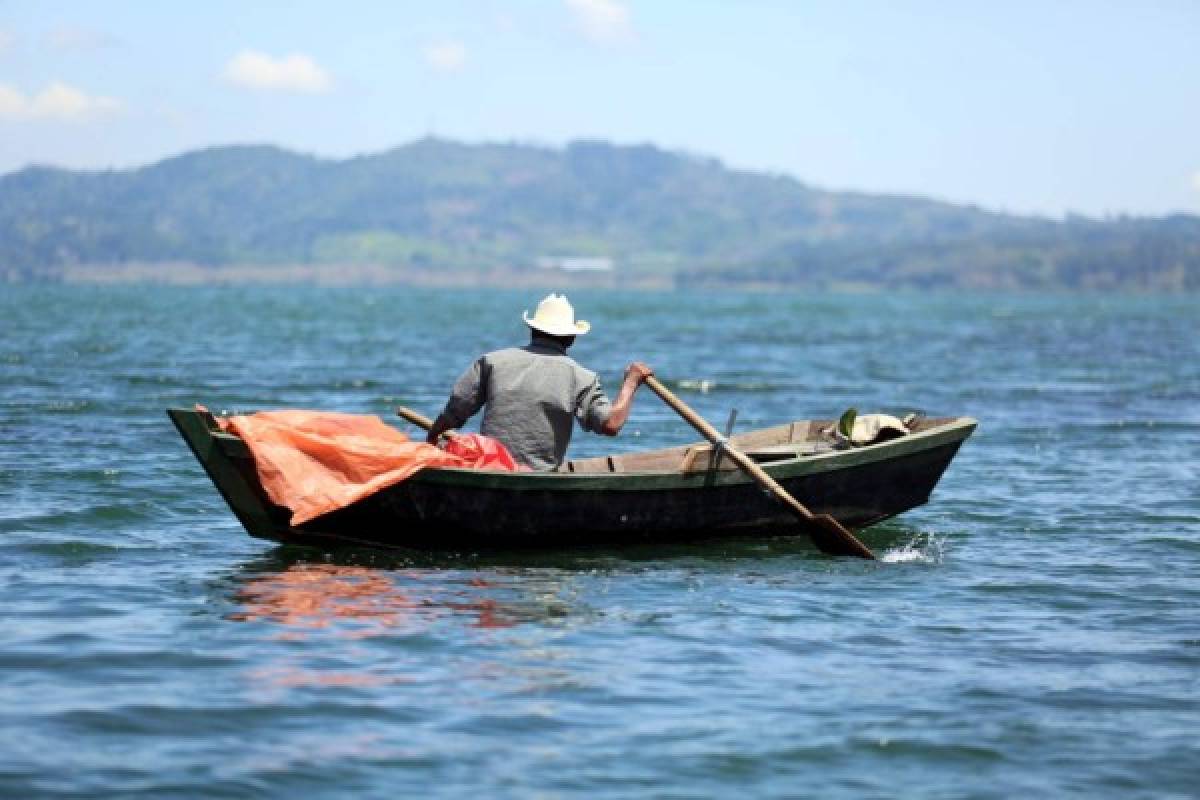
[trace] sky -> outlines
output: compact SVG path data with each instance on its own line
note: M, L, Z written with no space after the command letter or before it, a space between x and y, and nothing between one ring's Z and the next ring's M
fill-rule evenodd
M1013 213L1090 215L1200 213L1200 0L989 2L758 0L488 0L293 2L73 2L0 0L0 173L38 164L94 169L136 167L196 148L262 142L333 159L378 152L430 135L470 142L518 142L557 147L575 139L605 139L715 157L734 168L786 174L820 188L919 195Z

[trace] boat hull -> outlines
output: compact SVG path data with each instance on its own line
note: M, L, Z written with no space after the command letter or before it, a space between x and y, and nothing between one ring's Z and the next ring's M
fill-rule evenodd
M660 542L725 536L794 535L799 531L796 518L738 471L726 468L688 473L672 472L600 474L538 473L503 473L431 468L343 509L325 515L295 528L287 524L291 512L270 502L260 486L248 451L240 440L218 432L205 412L170 410L169 415L249 534L281 542L366 545L438 550L544 548ZM789 492L817 514L828 513L856 531L925 503L964 440L974 431L975 421L963 418L940 428L882 444L762 465Z

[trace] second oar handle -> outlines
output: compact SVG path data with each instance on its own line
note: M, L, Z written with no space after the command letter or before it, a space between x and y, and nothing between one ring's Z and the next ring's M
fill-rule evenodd
M397 406L396 411L398 416L428 432L433 428L433 421L418 412L403 406ZM447 438L452 438L456 435L453 431L446 431L441 435Z

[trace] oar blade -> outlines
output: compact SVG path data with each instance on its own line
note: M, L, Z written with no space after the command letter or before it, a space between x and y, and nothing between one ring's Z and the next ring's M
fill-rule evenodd
M805 528L815 546L823 553L840 556L853 556L870 560L876 560L874 553L832 516L826 514L816 515L805 521Z

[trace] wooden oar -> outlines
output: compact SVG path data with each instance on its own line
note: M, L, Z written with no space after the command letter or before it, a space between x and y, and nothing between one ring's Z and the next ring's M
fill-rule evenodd
M396 410L397 415L428 432L433 427L433 421L418 412L403 406L398 406ZM442 437L448 438L452 438L456 435L454 431L447 431L441 433Z
M737 449L702 417L677 397L653 376L648 376L644 381L654 392L719 450L729 457L746 473L778 500L788 507L804 524L804 528L818 548L826 553L837 555L851 555L869 559L875 559L873 552L832 516L827 514L815 515L796 499L749 457Z

